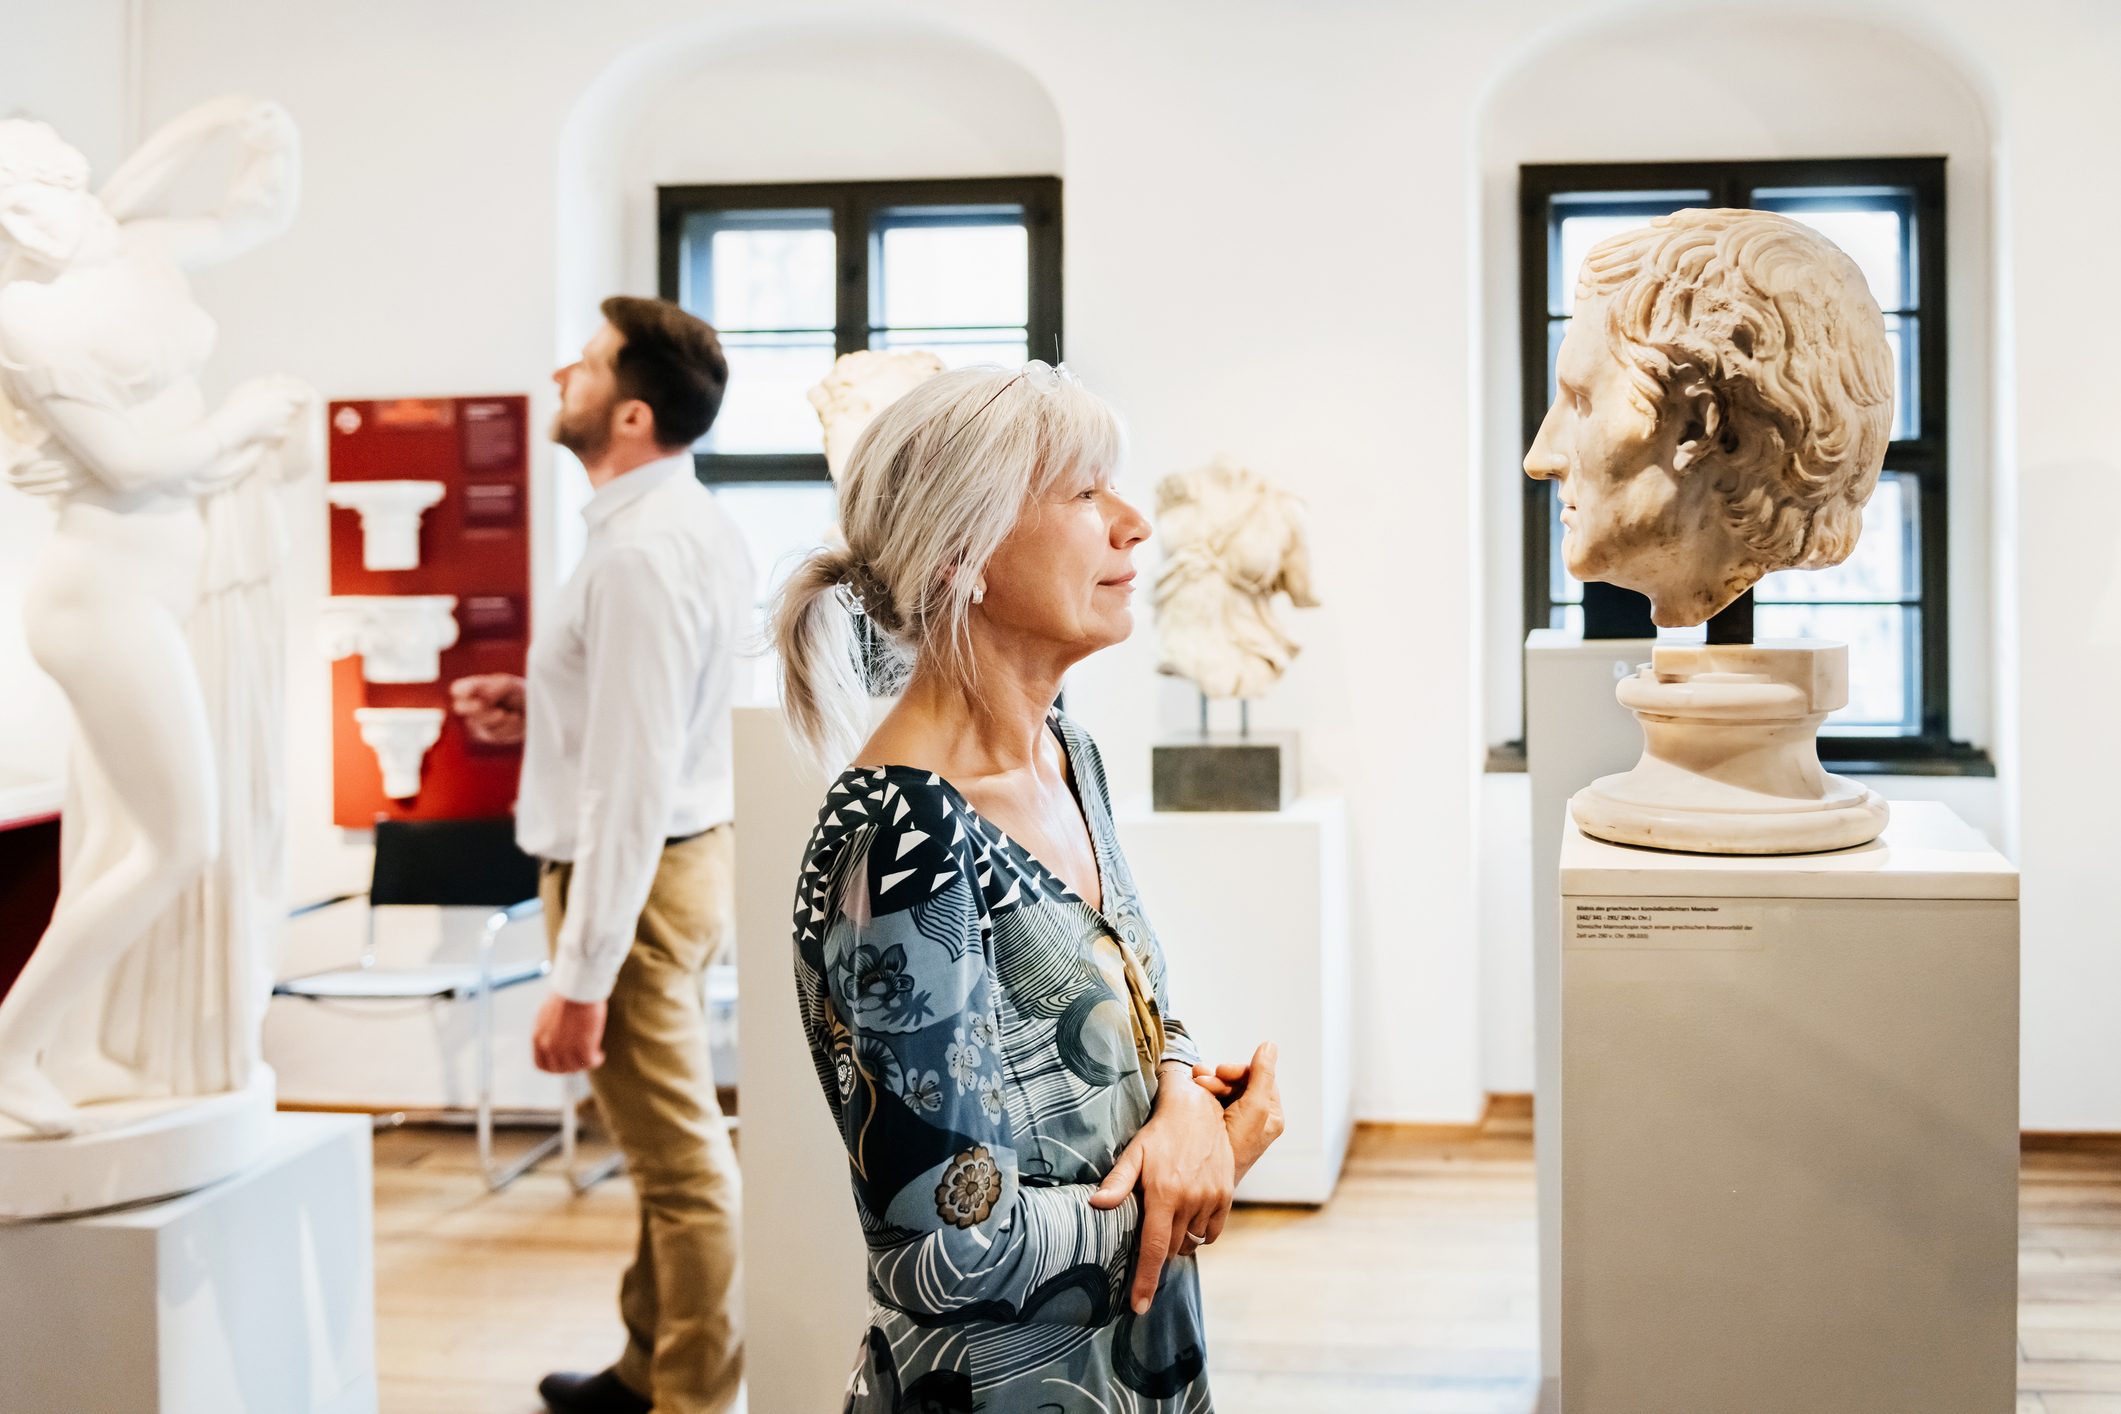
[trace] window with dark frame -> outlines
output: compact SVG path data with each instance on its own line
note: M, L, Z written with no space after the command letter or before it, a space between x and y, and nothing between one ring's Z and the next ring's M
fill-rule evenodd
M952 180L662 187L659 191L660 293L717 326L730 362L730 383L716 425L694 451L697 474L709 484L829 483L816 416L805 396L840 355L863 349L930 349L949 366L1061 359L1061 182L1051 176Z
M1754 589L1756 631L1761 638L1827 637L1850 643L1851 702L1821 729L1821 755L1842 770L1976 772L1988 769L1984 756L1949 738L1944 158L1530 165L1520 168L1521 322L1523 445L1529 446L1552 400L1554 359L1571 316L1576 272L1591 245L1675 209L1725 206L1779 211L1815 227L1850 254L1870 281L1896 355L1896 414L1893 438L1856 553L1839 568L1772 574ZM1589 599L1561 565L1557 483L1526 479L1524 490L1524 626L1612 636L1611 620L1647 621L1639 596L1603 587Z

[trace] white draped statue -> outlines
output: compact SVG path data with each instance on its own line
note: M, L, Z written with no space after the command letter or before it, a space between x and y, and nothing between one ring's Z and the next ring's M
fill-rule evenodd
M211 409L199 384L216 335L184 272L239 255L285 228L297 203L298 141L289 115L275 103L224 97L180 116L157 133L95 194L84 158L42 123L0 120L0 454L11 482L57 502L56 531L35 568L24 611L31 653L66 693L77 724L63 828L62 893L48 929L0 1009L0 1138L82 1134L137 1120L151 1105L269 1085L257 1048L283 906L285 625L279 569L286 550L275 490L319 463L321 424L315 392L288 376L248 380ZM179 185L219 171L230 174L206 212L176 210Z

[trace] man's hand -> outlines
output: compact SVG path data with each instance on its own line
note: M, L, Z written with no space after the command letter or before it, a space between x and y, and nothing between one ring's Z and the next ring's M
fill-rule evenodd
M450 685L452 708L465 722L468 730L475 740L492 745L519 745L524 737L524 679L511 674L484 674L457 679Z
M1182 1067L1166 1068L1154 1113L1124 1150L1088 1202L1105 1211L1120 1206L1139 1183L1142 1191L1142 1218L1131 1300L1136 1313L1146 1313L1158 1287L1167 1257L1188 1256L1220 1236L1235 1185L1234 1159L1220 1104L1196 1085L1185 1083L1188 1072Z
M575 1002L555 992L547 995L535 1019L532 1041L535 1064L542 1071L563 1075L593 1069L604 1063L602 1043L608 1005L602 1001L591 1003Z

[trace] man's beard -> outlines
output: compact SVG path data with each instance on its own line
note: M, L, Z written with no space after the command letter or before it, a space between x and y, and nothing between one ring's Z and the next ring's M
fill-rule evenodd
M555 415L550 438L557 444L575 454L578 459L586 463L602 455L610 441L610 410L608 406L570 420L564 405Z

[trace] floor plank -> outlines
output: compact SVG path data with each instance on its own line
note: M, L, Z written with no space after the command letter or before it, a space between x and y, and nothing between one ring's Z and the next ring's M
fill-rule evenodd
M1221 1414L1530 1414L1537 1398L1537 1313L1533 1166L1528 1138L1516 1127L1451 1143L1390 1130L1359 1131L1339 1193L1326 1209L1240 1209L1201 1272L1210 1329L1211 1380ZM446 1130L400 1129L376 1137L378 1334L382 1410L394 1414L536 1414L535 1379L553 1367L598 1368L622 1340L612 1297L635 1234L632 1198L623 1177L577 1199L557 1175L535 1172L499 1196L483 1192L468 1135ZM2121 1153L2064 1151L2027 1154L2021 1180L2020 1414L2121 1414Z

